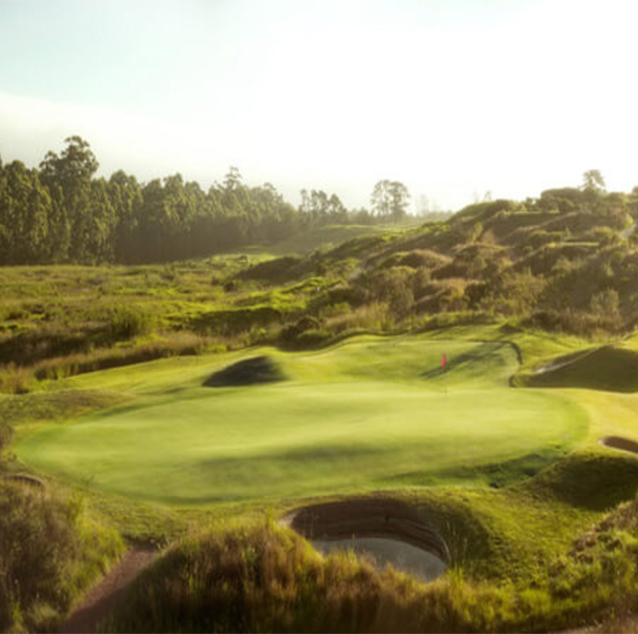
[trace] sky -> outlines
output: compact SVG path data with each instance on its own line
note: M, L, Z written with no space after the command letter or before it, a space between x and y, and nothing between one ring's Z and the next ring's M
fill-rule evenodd
M302 188L336 192L348 207L368 206L374 184L381 179L399 180L408 186L416 209L426 196L433 208L456 210L483 197L523 199L555 186L578 186L586 169L600 169L610 190L628 191L638 184L638 85L636 81L638 4L629 0L213 0L0 0L0 155L4 162L18 159L35 168L49 150L62 151L65 137L77 134L88 140L100 163L100 176L122 169L145 181L178 173L207 187L222 180L230 165L238 167L249 186L270 182L296 205Z

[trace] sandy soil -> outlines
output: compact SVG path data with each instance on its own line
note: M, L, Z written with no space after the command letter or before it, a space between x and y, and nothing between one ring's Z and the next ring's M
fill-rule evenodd
M102 580L88 592L81 604L76 607L67 619L60 627L60 632L67 633L83 633L94 632L98 623L107 616L123 595L128 586L142 570L152 562L157 555L159 551L146 547L137 547L128 551L122 558Z

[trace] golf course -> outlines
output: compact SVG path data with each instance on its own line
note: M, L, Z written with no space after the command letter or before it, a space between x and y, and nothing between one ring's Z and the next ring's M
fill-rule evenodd
M292 354L264 348L252 351L250 356L265 354L281 369L283 381L232 387L203 387L208 375L248 355L205 359L187 365L181 359L155 362L131 369L104 371L76 384L126 386L133 399L122 405L34 433L17 446L17 455L27 464L75 484L142 499L171 504L206 504L221 502L282 500L307 495L322 495L464 481L470 484L489 478L488 469L501 466L508 481L515 482L527 459L546 466L578 445L587 436L588 415L574 403L549 391L509 388L508 379L518 369L517 351L509 344L454 341L430 341L418 336L397 338L357 337L328 350Z
M300 208L290 205L271 185L247 186L236 168L208 191L178 176L142 183L120 171L109 180L94 176L97 160L82 137L70 137L61 156L49 151L39 170L0 162L0 497L0 632L555 632L583 627L628 630L638 614L638 238L638 188L626 193L606 192L597 169L585 173L583 186L544 190L535 199L478 201L456 212L417 217L406 213L407 189L398 181L380 180L374 188L374 209L347 210L335 195L306 189Z
M112 631L179 628L170 606L195 596L174 582L186 573L203 588L218 584L230 615L213 617L231 630L237 625L231 609L245 590L222 590L230 580L266 593L248 613L252 630L270 622L281 628L276 596L281 583L296 597L285 611L295 629L305 629L303 575L319 575L307 588L325 609L322 629L377 628L380 618L410 629L430 631L479 623L479 629L546 627L577 623L621 598L634 585L632 567L619 579L616 572L633 542L611 542L633 515L633 506L622 507L638 490L638 396L627 392L627 364L634 363L635 343L632 338L601 348L607 360L604 389L592 384L601 351L583 341L495 324L432 329L419 334L351 336L314 350L291 351L263 345L241 350L161 359L67 377L30 396L11 448L24 476L82 497L86 507L135 543L173 544L163 554L135 547L124 556L114 575L140 576L116 608L85 607L72 613L69 629L102 627ZM381 591L384 608L374 608L373 617L350 615L342 606ZM570 603L559 600L565 584L582 584ZM209 629L194 603L189 627ZM109 575L94 591L110 602ZM604 555L613 565L592 571L589 563ZM257 568L233 572L237 555ZM187 535L212 521L210 536Z

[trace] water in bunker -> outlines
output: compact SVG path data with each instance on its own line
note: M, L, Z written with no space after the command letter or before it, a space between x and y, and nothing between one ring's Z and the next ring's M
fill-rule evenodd
M354 537L350 539L336 540L315 540L311 542L318 551L325 555L336 551L343 552L351 552L359 556L365 555L370 556L376 568L381 570L389 563L396 569L409 574L417 578L421 581L429 582L442 575L446 568L446 564L438 557L432 553L403 541L389 538L379 538L375 537L361 538Z

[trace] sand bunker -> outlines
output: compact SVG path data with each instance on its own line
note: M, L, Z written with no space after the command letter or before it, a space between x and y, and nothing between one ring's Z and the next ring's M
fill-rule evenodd
M383 568L388 563L425 581L430 581L443 574L451 558L447 546L439 534L411 507L399 501L388 499L356 499L347 501L322 504L295 510L283 518L284 523L311 541L320 552L329 553L336 550L347 551L351 550L356 554L370 555L377 566Z
M0 481L15 482L28 485L42 490L46 488L44 481L37 477L29 474L15 473L13 474L4 474L0 477Z
M266 356L259 356L239 361L211 375L203 384L205 387L224 387L243 386L267 383L285 380L285 376L275 361Z
M619 436L608 436L601 438L600 443L604 446L633 453L638 454L638 442Z

